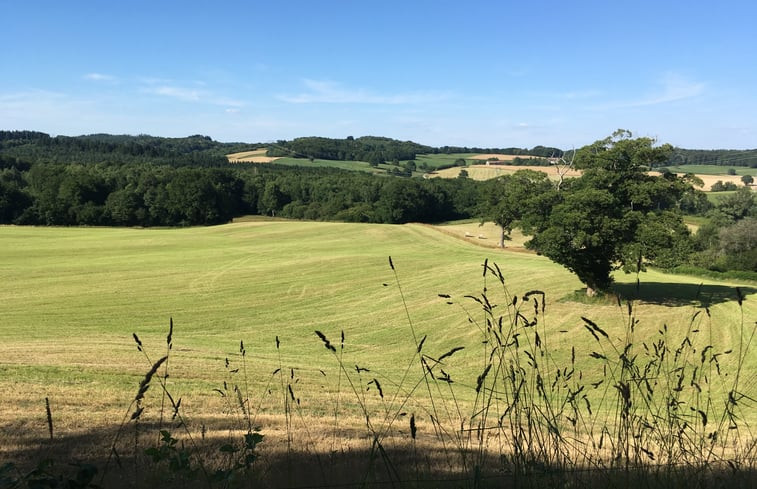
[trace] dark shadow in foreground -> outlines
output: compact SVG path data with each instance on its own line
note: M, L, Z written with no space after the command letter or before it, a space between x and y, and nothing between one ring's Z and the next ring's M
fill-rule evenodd
M628 469L622 464L610 467L556 467L537 462L515 467L507 456L494 449L483 457L477 452L460 453L456 450L424 449L408 440L405 446L383 449L366 441L367 449L343 449L326 453L293 450L273 453L262 447L250 470L238 470L224 478L216 478L209 467L225 463L223 451L218 452L221 441L197 441L206 466L205 474L197 462L197 453L181 441L177 446L189 454L187 470L181 469L181 460L155 462L145 454L144 447L155 444L155 431L149 429L140 435L140 449L122 447L123 453L109 457L108 439L115 433L114 429L107 432L97 432L48 440L41 439L27 440L23 447L11 452L3 450L0 468L0 487L56 487L79 488L94 487L115 488L152 487L188 489L225 487L304 488L392 487L453 488L462 487L503 488L584 487L588 488L629 487L689 489L695 487L742 489L757 487L757 468L753 459L747 468L736 462L689 465L649 465Z

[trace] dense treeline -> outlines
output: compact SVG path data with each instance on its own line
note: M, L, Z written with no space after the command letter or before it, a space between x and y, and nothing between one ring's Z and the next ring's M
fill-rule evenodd
M227 164L225 154L242 150L255 149L256 145L233 143L219 143L206 136L196 135L183 138L165 138L142 135L134 136L98 134L85 136L71 137L63 136L51 137L47 134L30 131L0 131L0 155L25 161L45 163L110 164L130 164L149 163L163 165L186 166L223 166Z
M562 157L564 153L561 149L537 145L531 149L514 147L502 148L459 147L457 146L444 146L439 148L435 148L433 152L437 154L473 153L486 154L491 153L498 154L524 156L534 156L544 158L556 157L557 158Z
M412 221L431 222L470 217L475 213L479 183L467 180L430 180L375 177L369 174L322 168L296 168L275 166L231 168L181 167L148 164L116 165L92 164L88 165L35 163L26 169L8 165L0 171L0 223L50 225L180 226L218 224L244 214L259 214L308 219L384 223L400 223Z
M414 160L416 155L433 152L433 148L408 141L400 141L389 138L366 136L357 138L348 137L344 139L337 139L318 137L308 137L298 138L291 141L279 141L274 145L270 145L267 152L268 156L286 156L346 161L366 161L376 165L385 163L387 161Z
M405 160L414 160L418 154L490 153L540 157L545 158L563 156L563 151L557 148L539 146L529 149L512 147L508 148L477 148L446 146L436 148L422 145L409 141L400 141L388 138L367 136L366 137L338 139L315 137L298 138L291 141L280 141L268 147L267 155L276 157L283 156L349 161L366 161L376 165L387 162Z
M735 167L746 167L757 168L757 149L747 150L696 150L675 148L671 157L666 165L711 165Z

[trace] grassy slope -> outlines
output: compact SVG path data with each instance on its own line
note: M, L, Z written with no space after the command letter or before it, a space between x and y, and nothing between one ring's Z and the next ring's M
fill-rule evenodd
M0 345L0 419L11 420L8 431L32 429L44 433L44 398L50 396L58 425L71 431L114 420L114 413L123 413L148 365L136 349L130 334L138 332L154 360L163 353L169 316L175 321L172 380L189 411L199 415L219 408L213 391L225 379L224 357L237 366L239 339L246 343L254 392L261 392L280 362L273 342L280 337L282 366L296 368L303 406L324 410L322 369L333 377L336 363L312 332L318 328L336 344L342 329L347 337L345 364L366 366L387 387L397 380L415 350L401 298L386 256L393 257L418 338L429 335L423 350L434 357L460 344L469 346L448 362L448 368L462 385L474 383L480 367L479 332L467 319L458 302L480 318L473 303L461 295L481 292L481 264L486 257L498 261L515 295L537 288L547 293L547 325L550 344L591 346L590 335L584 330L580 316L590 317L616 337L622 335L623 311L612 301L586 304L560 300L581 287L576 278L561 267L533 254L486 249L430 227L265 221L201 228L179 229L117 229L0 227L0 267L3 341ZM674 334L688 327L694 310L689 303L700 280L651 272L642 276L644 301L636 306L637 337L648 339L665 323ZM708 283L702 293L714 298L710 308L714 337L733 342L743 317L732 296L732 284ZM757 314L757 290L745 287L744 322L751 327ZM753 355L742 379L754 390L757 357ZM620 291L633 295L635 277L619 275ZM591 371L593 361L584 354L577 358L581 367ZM457 305L447 306L437 293L450 293ZM490 282L492 299L504 300Z

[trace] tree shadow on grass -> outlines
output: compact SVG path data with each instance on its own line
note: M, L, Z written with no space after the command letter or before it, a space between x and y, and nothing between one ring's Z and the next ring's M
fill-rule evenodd
M704 307L708 307L715 304L738 300L740 294L742 298L748 295L757 293L757 288L751 287L739 287L711 284L666 283L662 282L643 282L639 283L616 283L612 290L624 300L636 300L646 303L670 306L677 306L694 305Z

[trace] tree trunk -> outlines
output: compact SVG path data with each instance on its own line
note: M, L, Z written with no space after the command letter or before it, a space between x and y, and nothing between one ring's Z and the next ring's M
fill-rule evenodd
M499 242L499 246L500 248L504 248L505 247L504 243L505 239L505 228L501 226L501 230Z
M596 290L593 288L587 285L586 289L586 293L587 297L594 297L596 294Z

